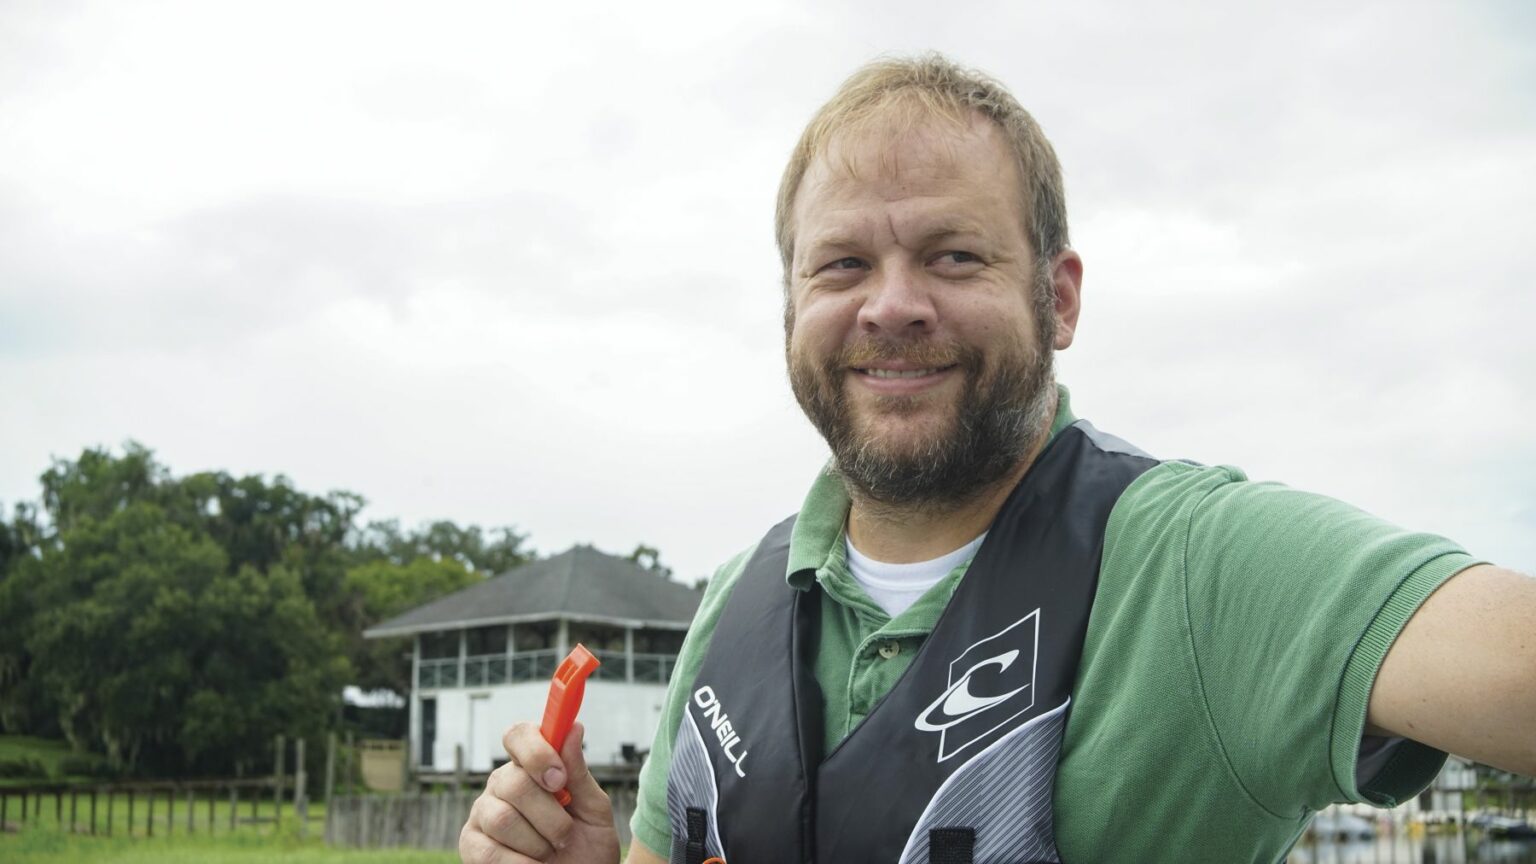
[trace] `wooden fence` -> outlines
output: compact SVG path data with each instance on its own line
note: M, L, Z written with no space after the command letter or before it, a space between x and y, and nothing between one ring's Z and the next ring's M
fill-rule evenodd
M332 798L326 810L325 840L330 845L371 848L404 847L431 849L456 849L461 828L467 820L480 789L451 788L434 792L414 792L401 795L337 795ZM613 804L616 827L622 844L630 843L629 821L634 809L636 786L631 776L604 781L603 785Z
M285 804L291 806L300 836L306 836L310 822L304 739L292 741L293 772L290 780L284 769L289 746L281 734L274 741L275 755L273 773L264 777L181 780L137 780L81 784L51 783L0 787L0 830L10 831L32 823L77 833L112 835L117 832L153 837L156 833L233 831L243 825L283 825ZM328 736L324 795L329 796L333 790L337 748L336 735ZM343 751L344 777L354 761L349 734L348 749Z
M74 833L111 835L117 833L153 836L158 832L168 836L182 830L188 833L234 831L240 825L277 822L281 817L281 805L267 815L258 815L258 804L275 785L275 778L182 781L146 781L88 785L45 785L0 787L0 825L9 830L31 824L45 824ZM242 804L248 807L248 815L240 816ZM228 803L221 814L217 805Z
M295 824L300 837L308 836L312 823L324 819L324 839L330 845L371 848L390 847L453 849L486 776L465 771L462 747L457 751L453 773L415 777L404 794L357 794L351 791L362 771L350 734L343 747L332 734L327 741L323 787L324 817L311 813L305 764L305 741L276 738L273 774L254 778L136 781L77 785L54 784L0 787L0 830L13 830L32 823L77 833L150 837L186 833L232 832L249 825L276 829ZM629 821L634 809L638 770L634 765L592 766L592 770L613 803L616 828L624 844L630 841ZM290 751L293 771L285 772Z

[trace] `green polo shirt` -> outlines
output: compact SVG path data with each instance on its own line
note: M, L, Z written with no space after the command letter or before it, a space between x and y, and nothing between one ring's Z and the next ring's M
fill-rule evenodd
M1402 530L1341 502L1274 484L1250 482L1238 469L1167 461L1144 473L1121 495L1109 518L1099 579L1054 786L1054 828L1064 862L1273 862L1283 859L1313 811L1337 801L1393 806L1422 790L1438 771L1445 755L1411 741L1400 744L1373 777L1357 783L1357 761L1371 685L1390 645L1412 614L1441 582L1477 561L1444 538ZM797 589L821 586L822 629L815 673L825 697L825 753L856 727L896 683L934 625L969 564L959 565L908 609L892 619L863 592L847 566L843 532L850 501L838 479L824 471L808 493L792 534L787 579ZM666 808L666 777L677 727L715 625L752 548L723 565L709 584L681 652L651 754L642 771L633 831L642 844L665 857L671 845ZM1064 387L1051 435L1074 421Z

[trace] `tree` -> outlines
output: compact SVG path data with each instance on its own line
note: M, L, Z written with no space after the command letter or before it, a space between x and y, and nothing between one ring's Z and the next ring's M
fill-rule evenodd
M483 575L499 574L533 560L535 554L525 546L527 537L508 525L485 530L476 525L461 527L451 521L440 520L424 524L412 532L402 530L397 520L371 521L362 532L357 545L358 555L368 560L381 558L402 565L423 557L439 560L454 560Z
M627 557L641 566L666 578L670 578L673 572L672 568L662 564L660 560L660 551L656 548L642 543L637 545L634 551Z
M40 681L31 675L32 657L25 643L26 627L32 616L35 604L19 574L33 565L41 549L35 510L29 504L18 504L15 508L15 518L9 523L0 522L0 622L5 622L0 628L0 731L51 736L58 734L55 703Z
M384 687L399 693L408 693L410 688L409 643L404 639L363 640L361 633L367 627L441 596L460 590L485 578L455 559L436 560L423 555L403 565L381 559L354 567L346 573L346 588L356 604L351 632L353 641L349 654L355 661L355 683L366 690Z
M18 505L13 520L0 523L0 725L8 731L67 736L77 746L105 751L116 764L152 773L225 771L263 757L272 734L316 734L337 717L340 690L347 682L406 691L410 684L399 641L364 641L362 630L406 609L532 559L525 537L509 526L487 530L440 520L405 533L394 520L355 527L365 501L351 492L308 494L283 476L236 476L216 470L176 478L145 446L129 441L118 455L103 447L84 450L76 460L55 459L41 477L41 506Z
M349 669L336 614L346 603L341 583L351 554L345 543L362 499L345 492L316 497L298 491L284 478L242 477L216 472L174 478L146 447L130 442L119 457L102 448L85 450L77 460L56 460L44 474L41 519L20 510L4 547L24 546L24 554L6 553L0 597L0 718L9 730L62 733L77 746L105 751L115 764L153 771L222 771L261 754L273 733L319 732L332 716Z
M137 501L165 502L165 485L169 479L169 471L156 462L151 451L137 442L129 441L124 446L123 456L117 457L105 448L89 448L75 461L55 459L40 479L43 488L42 505L55 538L83 519L103 520Z
M158 504L133 502L103 521L83 516L23 576L24 586L37 601L25 639L39 677L57 706L59 727L74 746L103 750L116 766L162 772L227 770L234 762L258 757L273 733L318 732L332 713L349 668L338 640L322 625L298 575L280 565L262 573L247 564L230 573L226 553L209 537L173 523Z

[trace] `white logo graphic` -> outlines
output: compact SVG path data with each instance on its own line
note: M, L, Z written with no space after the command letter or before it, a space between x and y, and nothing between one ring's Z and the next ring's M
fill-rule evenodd
M705 685L698 688L693 695L693 702L703 710L703 716L708 722L724 755L733 766L738 776L745 779L744 762L748 754L739 733L734 727L712 687ZM739 745L743 748L738 754L734 749Z
M915 719L915 729L940 733L939 762L947 760L1029 710L1034 704L1034 686L1040 610L1038 609L995 634L971 645L949 664L949 686ZM993 693L977 693L973 683Z

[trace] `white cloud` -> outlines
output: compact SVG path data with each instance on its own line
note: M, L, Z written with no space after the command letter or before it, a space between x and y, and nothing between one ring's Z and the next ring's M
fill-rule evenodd
M1077 245L1087 260L1086 317L1061 369L1084 415L1160 454L1242 464L1253 475L1338 495L1403 523L1445 532L1494 559L1536 570L1536 452L1532 446L1536 274L1525 237L1536 218L1536 124L1530 18L1518 4L1201 4L799 3L560 6L553 4L211 4L10 4L0 16L0 340L0 501L33 496L47 457L136 436L177 469L285 472L306 489L354 489L373 500L369 515L519 524L545 552L586 540L617 551L653 542L684 576L701 575L794 507L825 451L796 410L784 381L771 205L782 162L807 116L857 64L879 52L938 48L1000 76L1038 116L1064 159Z

